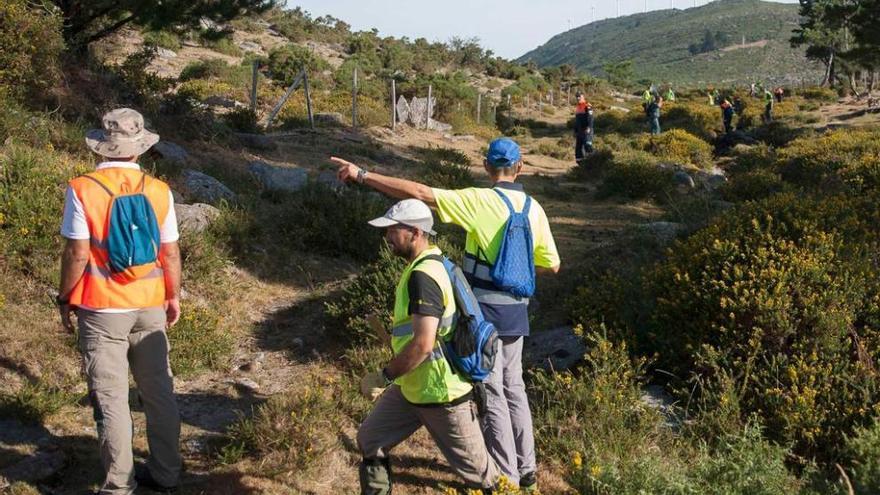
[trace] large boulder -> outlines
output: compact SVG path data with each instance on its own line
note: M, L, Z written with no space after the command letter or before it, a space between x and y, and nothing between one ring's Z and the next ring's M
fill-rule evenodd
M318 183L326 186L335 191L338 191L344 188L345 184L337 178L337 173L333 171L323 171L317 176L316 181Z
M181 146L169 141L161 140L152 147L152 151L160 155L163 159L176 164L182 164L186 163L188 156L188 152Z
M686 172L682 170L676 170L673 175L673 183L677 186L684 189L692 189L696 187L696 184L692 176Z
M570 368L581 361L586 351L586 347L581 337L577 336L571 327L561 327L555 329L532 333L525 341L523 352L523 360L527 367L540 367L559 371Z
M196 234L200 233L210 226L210 225L220 214L220 210L213 206L202 203L190 204L175 204L175 211L177 218L180 231L190 233Z
M308 182L308 173L303 169L295 167L281 167L272 165L262 161L254 161L249 164L248 169L258 180L264 189L271 190L291 192L295 192L301 190Z
M213 177L198 171L190 169L185 169L182 174L183 184L186 190L186 197L193 201L203 203L215 204L223 200L228 201L234 201L235 197L235 193L218 180Z

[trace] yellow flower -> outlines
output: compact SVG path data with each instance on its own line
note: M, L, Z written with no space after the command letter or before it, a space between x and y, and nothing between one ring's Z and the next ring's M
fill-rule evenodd
M19 230L19 234L23 236L25 236L29 234L29 229L25 227L21 227Z
M602 467L599 465L595 464L590 466L590 473L591 477L596 478L602 474Z
M0 214L0 226L4 225L5 223L6 218L4 214L1 211Z
M582 465L583 460L580 452L576 451L575 451L573 455L571 460L572 464L575 468L580 469Z

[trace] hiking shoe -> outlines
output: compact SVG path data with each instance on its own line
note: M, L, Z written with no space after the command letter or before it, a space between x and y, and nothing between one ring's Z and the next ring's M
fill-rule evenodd
M520 489L522 493L529 494L534 493L538 493L537 483L537 479L535 473L531 472L521 476L519 484Z
M136 468L135 479L139 487L146 488L155 492L167 494L176 493L178 486L168 486L162 485L155 480L147 468L137 469Z

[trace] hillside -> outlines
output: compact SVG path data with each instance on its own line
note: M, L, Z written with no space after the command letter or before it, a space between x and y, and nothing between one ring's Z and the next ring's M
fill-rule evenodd
M540 275L528 310L532 333L525 341L523 365L536 436L540 493L547 495L723 494L728 495L842 495L880 492L880 258L880 109L869 99L842 98L827 88L795 88L774 109L774 122L761 122L762 102L741 92L735 132L724 134L718 109L708 106L701 91L683 91L662 109L663 134L649 136L637 98L603 81L581 80L595 108L595 151L578 166L573 158L570 103L541 97L561 81L488 55L478 45L431 44L351 31L345 22L282 9L233 18L210 33L198 28L158 31L134 24L79 53L62 50L62 19L26 0L5 0L0 7L0 230L0 495L79 495L96 491L102 481L98 432L75 334L63 334L55 301L63 240L57 233L68 180L92 168L99 159L83 142L108 108L126 106L140 110L161 141L138 162L173 189L183 263L180 321L167 330L175 392L182 418L180 495L334 495L359 493L357 429L375 405L358 394L360 377L386 366L392 353L368 322L371 315L390 325L395 287L407 263L384 248L380 232L366 224L395 201L364 186L338 183L330 155L346 158L376 172L448 189L490 185L483 162L489 139L510 135L522 146L523 168L517 179L545 211L563 263L559 275ZM469 495L425 428L392 449L394 494ZM406 98L425 95L431 84L439 121L451 124L444 132L391 120L391 86ZM143 464L149 449L141 391L129 383L135 461ZM308 71L315 126L310 126L304 89L296 91L271 124L265 120L300 68ZM453 225L437 225L437 245L460 263L465 234ZM360 69L357 124L350 120L352 67ZM248 109L254 61L259 69L255 110ZM493 495L521 495L502 482Z
M603 63L633 60L636 78L680 84L740 83L764 80L788 84L817 82L821 75L820 67L804 58L804 50L790 47L788 40L798 21L797 5L772 3L755 0L725 0L686 10L663 10L594 22L557 35L544 44L519 58L519 62L533 61L541 67L570 63L580 70L601 76ZM718 49L694 55L688 50L692 44L701 45L708 30L715 39L721 33ZM734 50L737 45L742 45L744 39L745 47Z

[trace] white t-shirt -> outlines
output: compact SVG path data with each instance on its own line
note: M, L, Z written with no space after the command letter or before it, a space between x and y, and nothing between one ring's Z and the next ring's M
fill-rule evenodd
M69 185L66 192L62 225L60 231L63 237L74 240L85 240L91 237L88 227L83 206L73 189ZM163 223L160 227L160 243L176 242L179 238L179 234L174 204L173 195L169 189L169 210ZM140 170L140 165L130 162L103 162L97 166L97 170L108 168L123 168ZM138 310L117 308L105 309L96 309L81 305L80 308L92 311L106 313L122 313Z

